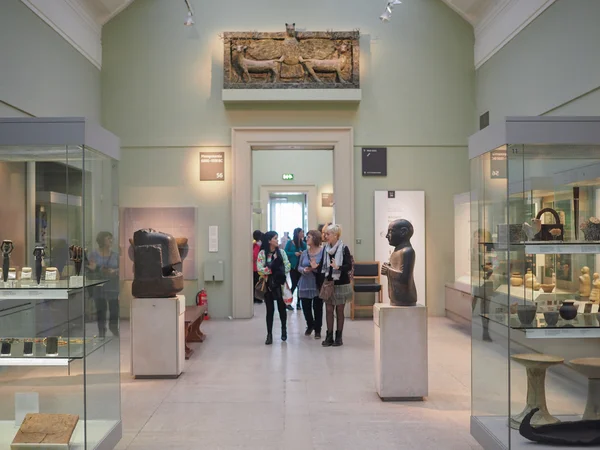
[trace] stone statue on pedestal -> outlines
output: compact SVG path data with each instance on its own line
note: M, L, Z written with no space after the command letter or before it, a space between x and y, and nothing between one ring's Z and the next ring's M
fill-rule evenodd
M183 289L183 275L176 267L181 264L181 259L175 238L168 234L149 229L135 231L133 240L134 246L134 278L132 286L132 296L139 298L152 298L173 297Z
M389 226L387 236L388 241L391 246L395 247L394 251L390 257L389 263L384 263L382 267L381 274L388 277L388 286L390 301L393 306L412 306L416 305L417 299L417 293L414 278L415 253L410 241L414 233L414 229L411 223L403 219L392 222Z

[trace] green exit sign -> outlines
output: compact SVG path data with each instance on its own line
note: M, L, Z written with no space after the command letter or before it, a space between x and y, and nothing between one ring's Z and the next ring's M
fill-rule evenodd
M282 179L286 181L289 181L294 180L294 175L290 173L286 173L282 175Z

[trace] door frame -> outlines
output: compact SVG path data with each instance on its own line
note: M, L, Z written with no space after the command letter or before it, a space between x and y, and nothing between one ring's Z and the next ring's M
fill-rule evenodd
M233 174L232 201L232 312L235 319L251 318L254 314L252 276L250 266L252 259L251 235L252 231L252 151L254 147L260 147L278 145L284 146L333 148L333 182L336 201L334 215L343 227L343 237L346 244L352 246L354 239L354 148L352 127L241 127L232 129L232 168Z
M308 229L317 229L318 223L317 185L303 185L288 184L284 185L261 185L259 197L262 211L264 212L261 221L261 231L267 231L267 212L270 194L280 192L291 192L306 193L308 216Z

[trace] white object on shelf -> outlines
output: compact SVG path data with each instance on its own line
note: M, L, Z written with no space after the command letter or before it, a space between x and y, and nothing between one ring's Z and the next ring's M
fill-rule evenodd
M133 298L131 305L131 372L134 377L161 378L167 377L176 378L182 373L185 359L185 331L184 327L185 309L185 296L177 295L176 297L162 298Z
M428 395L427 308L420 304L410 307L394 306L387 304L376 303L374 307L375 353L375 365L376 387L378 395L384 400L399 400L404 399L421 400Z
M81 276L70 276L69 282L69 286L72 288L84 287L83 286L83 276L79 275Z

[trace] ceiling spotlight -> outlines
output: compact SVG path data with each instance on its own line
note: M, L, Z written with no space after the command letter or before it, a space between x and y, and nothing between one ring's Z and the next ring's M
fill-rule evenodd
M185 19L184 24L186 26L190 26L194 25L195 22L194 21L193 16L191 12L188 12L188 13Z
M380 17L380 20L385 23L390 21L392 17L392 13L393 7L402 4L402 0L388 0L387 3L386 8L384 12Z
M193 18L194 14L193 10L189 2L189 0L184 0L187 8L188 12L184 21L184 25L187 26L191 26L195 24L195 22ZM393 0L396 1L398 0Z

